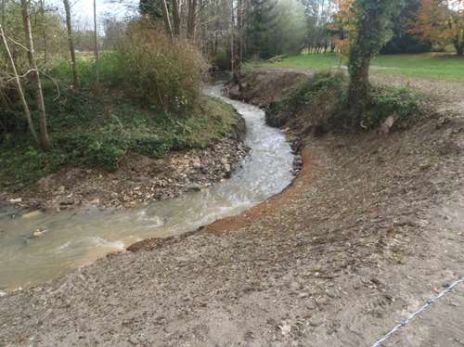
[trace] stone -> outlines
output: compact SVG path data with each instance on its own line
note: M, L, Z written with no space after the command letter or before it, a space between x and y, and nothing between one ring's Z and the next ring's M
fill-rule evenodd
M191 192L197 192L201 191L202 187L198 184L190 184L185 187L186 191Z
M30 219L35 218L43 214L42 213L42 212L38 210L34 210L36 211L32 211L22 215L22 218L25 219Z
M47 229L39 228L35 230L32 234L33 237L36 238L42 237L42 236L48 232L48 230Z

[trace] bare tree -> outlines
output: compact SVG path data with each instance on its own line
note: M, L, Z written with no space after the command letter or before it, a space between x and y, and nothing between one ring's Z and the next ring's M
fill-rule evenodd
M37 106L39 110L39 121L40 145L42 149L47 150L50 148L50 144L47 127L47 117L39 71L36 64L34 47L31 24L30 16L28 8L28 0L21 0L21 7L26 41L27 55L29 66L31 70L32 80L34 87L34 92Z
M235 37L234 32L235 28L234 7L234 1L232 0L230 1L231 5L231 13L230 34L230 66L232 74L236 73L235 72Z
M181 22L179 10L179 1L177 0L172 0L172 5L173 25L173 29L174 35L179 36L180 34L180 30Z
M95 56L96 76L98 82L99 80L99 66L98 68L99 56L98 37L97 17L97 13L96 0L94 0L93 3L93 12L94 26L94 52Z
M44 60L46 64L48 61L48 36L46 23L45 18L45 1L43 0L39 0L39 9L41 17L41 22L42 20L40 27L41 27L41 31L43 43Z
M13 72L13 79L15 82L16 86L25 117L30 131L32 135L35 142L39 144L38 137L34 127L31 112L26 100L25 95L15 63L8 44L8 41L4 32L2 25L0 23L0 33L3 44Z
M68 40L68 44L70 53L71 60L71 64L73 79L73 84L74 88L78 89L80 87L78 71L74 43L73 32L71 20L71 11L70 4L69 0L63 0L64 8L65 8L66 22Z
M6 12L5 14L6 1L8 0L1 0L1 25L4 25L5 24Z
M188 6L187 27L187 37L193 41L195 40L196 22L197 10L197 0L187 0L188 2Z
M166 0L162 0L162 9L163 17L165 24L166 31L171 38L173 38L173 32L171 23L170 18L170 16Z

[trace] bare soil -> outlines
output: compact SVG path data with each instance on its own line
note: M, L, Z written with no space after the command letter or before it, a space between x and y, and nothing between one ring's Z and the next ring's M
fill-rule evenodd
M432 116L414 127L382 137L372 133L304 139L304 168L292 186L269 203L256 208L238 218L222 221L184 236L138 248L139 252L128 252L107 257L50 283L0 298L0 345L27 345L186 346L370 346L408 313L418 308L450 282L464 275L464 188L464 112L449 112ZM409 325L387 343L393 346L462 346L463 288L459 288L420 319ZM268 83L262 94L280 85Z

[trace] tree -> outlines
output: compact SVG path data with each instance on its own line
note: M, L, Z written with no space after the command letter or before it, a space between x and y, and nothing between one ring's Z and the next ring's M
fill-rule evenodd
M272 57L275 53L272 48L273 43L272 40L272 33L275 28L275 21L277 13L275 8L276 4L276 0L250 0L250 6L248 16L248 26L247 31L249 54L252 56L266 59Z
M332 42L330 33L327 29L333 13L336 1L332 0L300 0L304 6L304 12L306 20L306 29L305 48L310 53L318 53L325 52L330 46L332 49Z
M162 11L163 17L165 24L166 31L171 38L173 38L173 33L170 17L168 6L166 0L162 0Z
M197 7L197 0L187 0L188 4L188 8L187 29L187 35L189 39L194 40L195 38L196 25Z
M420 6L421 0L406 0L403 8L399 16L393 21L393 38L381 49L381 54L419 53L428 52L432 49L430 42L428 40L424 40L410 32L410 25L415 19Z
M463 0L421 0L419 8L415 20L411 22L410 32L423 40L442 45L452 43L455 48L456 52L460 56L464 54L464 21Z
M79 81L78 68L77 64L74 43L73 32L71 20L71 10L69 0L63 0L65 11L66 21L67 33L68 43L70 54L71 60L71 64L73 79L73 87L78 89L80 85Z
M172 0L172 4L173 24L173 31L174 35L178 36L180 35L181 21L179 10L179 1L177 0Z
M392 20L394 16L398 14L401 7L402 0L391 0L387 1L379 0L353 0L350 10L353 17L350 35L350 46L348 68L350 76L348 95L349 106L355 121L361 114L365 108L369 98L369 67L371 61L383 46L392 37Z
M94 53L95 59L96 77L97 83L99 80L99 65L98 67L99 59L99 47L98 36L97 15L97 6L96 1L98 0L93 0L93 10L94 30Z
M39 121L40 145L43 150L48 150L50 147L47 125L47 118L41 81L39 71L36 63L31 23L27 0L21 0L21 5L23 21L27 52L27 57L30 70L31 70L32 80L34 87L35 100L39 111Z
M15 63L9 47L8 41L3 28L2 24L0 24L0 33L1 39L9 60L13 73L13 79L15 83L23 110L29 129L34 140L38 144L40 144L39 140L37 135L33 124L32 115L28 104L26 100L25 95Z

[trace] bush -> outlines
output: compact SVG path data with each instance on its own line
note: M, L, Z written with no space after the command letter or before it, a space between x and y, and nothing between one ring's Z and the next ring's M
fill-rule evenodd
M397 120L400 125L406 126L414 122L414 120L423 114L420 105L422 97L421 95L406 88L380 87L373 87L371 93L371 97L370 108L363 117L365 126L369 128L376 128L389 116L395 114L398 118Z
M292 91L284 97L271 105L267 117L267 122L272 126L281 126L292 120L305 123L303 128L312 126L323 127L327 126L333 115L337 113L340 107L340 103L344 98L346 86L346 79L342 73L322 72L314 75L303 82Z
M299 129L303 131L316 128L325 131L350 131L364 129L374 129L380 127L388 116L396 115L395 127L405 127L410 125L422 115L420 104L422 99L421 95L405 88L379 87L371 87L368 104L362 114L351 114L347 105L347 77L341 73L323 72L309 78L284 97L271 105L266 116L267 123L273 126L280 127L285 125Z
M128 26L126 37L118 46L116 53L118 60L113 63L118 69L110 75L103 74L113 79L113 83L123 87L133 97L150 105L155 105L166 111L173 112L184 112L192 109L195 105L201 91L201 85L207 66L198 50L185 40L179 39L172 40L161 30L149 21L140 20L132 22Z
M218 50L212 60L213 66L215 70L220 71L228 71L230 67L230 63L228 54L226 50L224 49L218 49Z

